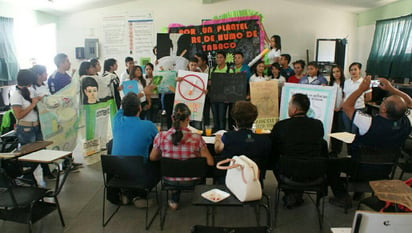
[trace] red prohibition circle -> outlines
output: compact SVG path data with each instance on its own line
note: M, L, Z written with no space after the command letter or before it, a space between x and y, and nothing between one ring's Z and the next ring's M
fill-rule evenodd
M182 78L181 82L186 82L188 83L195 88L201 90L200 95L196 97L192 98L186 97L182 92L179 83L178 90L179 94L181 95L183 99L190 101L194 101L199 99L204 94L203 91L205 88L205 86L202 80L199 76L192 74L188 74ZM201 85L199 86L188 80L186 79L189 77L194 77L200 80Z

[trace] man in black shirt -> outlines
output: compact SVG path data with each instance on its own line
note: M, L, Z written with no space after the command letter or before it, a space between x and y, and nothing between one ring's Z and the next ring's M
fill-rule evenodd
M310 107L310 101L307 95L298 93L293 95L289 103L288 110L289 118L278 122L274 126L271 132L272 148L274 157L271 162L274 167L275 176L278 178L278 172L277 161L279 156L308 157L321 157L322 148L325 144L323 139L324 133L323 123L319 120L307 117L306 114ZM291 208L303 204L302 193L297 193L285 192L284 203L286 207Z

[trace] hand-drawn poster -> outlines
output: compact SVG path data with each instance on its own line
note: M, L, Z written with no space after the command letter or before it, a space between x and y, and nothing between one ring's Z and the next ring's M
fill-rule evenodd
M157 87L153 90L153 94L162 93L173 93L175 92L176 84L176 72L174 71L155 71L153 74L153 84Z
M85 156L91 155L101 150L101 148L105 148L106 144L111 138L111 125L112 119L117 110L114 100L110 98L110 100L94 104L82 105L82 116L84 120L84 125L82 125L84 129L83 148L83 152Z
M130 92L136 93L137 94L139 93L138 86L138 82L135 80L128 80L130 81L126 81L122 82L123 90L124 95L125 95Z
M42 101L38 102L37 106L38 108L41 127L44 140L53 141L52 149L56 150L73 151L76 146L79 120L78 114L79 106L79 91L78 82L73 82L53 95L45 96Z
M267 130L271 130L274 124L278 121L279 117L279 111L278 84L278 80L269 80L271 81L254 82L250 82L250 94L252 103L257 106L258 112L258 117L255 122L256 128Z
M310 108L307 114L308 117L319 119L323 123L324 131L324 138L328 141L329 135L331 131L332 122L333 118L334 105L336 97L336 87L324 86L310 85L289 83L285 83L285 86L283 87L282 94L279 119L282 120L288 118L288 104L293 94L300 93L308 95L310 102Z
M177 83L174 104L180 103L184 103L190 108L191 112L190 120L202 121L204 101L205 101L205 91L207 87L208 74L204 73L194 72L179 70L178 73L178 77L182 79Z
M80 115L79 132L82 145L82 150L83 156L88 156L100 151L106 144L111 137L111 119L114 115L117 109L114 100L110 99L102 102L97 98L98 88L97 82L94 77L84 77L80 79L81 83L80 95L83 100L80 106Z
M245 73L211 73L211 85L210 92L209 97L210 95L211 102L222 102L233 103L237 101L246 99L247 89L247 81Z
M201 25L187 26L175 24L169 25L169 33L174 33L185 34L189 36L188 57L194 57L195 54L199 52L206 54L210 52L214 55L216 51L225 51L228 53L232 53L238 49L244 53L245 64L253 59L263 49L264 41L264 37L259 16L249 16L247 17L236 17L223 19L203 21Z

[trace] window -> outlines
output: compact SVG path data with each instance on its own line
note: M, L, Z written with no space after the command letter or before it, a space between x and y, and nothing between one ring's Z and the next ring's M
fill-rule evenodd
M393 79L397 82L403 82L403 78L412 78L412 15L391 19L377 21L375 31L374 38L368 60L367 65L367 73L374 75L377 75Z

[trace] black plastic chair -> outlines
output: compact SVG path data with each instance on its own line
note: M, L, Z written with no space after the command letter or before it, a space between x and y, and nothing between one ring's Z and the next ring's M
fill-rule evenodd
M4 169L0 168L0 218L6 221L10 221L28 224L29 228L29 232L32 232L32 224L44 217L50 213L57 209L57 204L46 202L42 199L49 196L48 190L36 187L30 187L16 186L10 177L5 173ZM63 218L59 218L61 219L62 226L64 226Z
M345 181L346 180L346 192L362 193L366 192L368 193L372 193L372 189L369 185L369 181L376 180L389 179L393 179L394 175L395 168L396 168L400 153L400 149L392 148L366 147L361 147L359 150L358 156L356 159L352 159L352 164L350 169L344 173L346 173ZM347 214L348 206L344 206L344 212Z
M399 178L401 181L403 178L403 176L405 172L408 173L412 173L412 138L409 137L405 142L404 146L402 148L401 153L403 156L403 162L399 162L397 165L401 170L401 172Z
M148 195L151 191L148 187L146 177L148 173L148 166L145 162L143 156L125 156L101 155L101 160L104 183L103 202L103 214L102 218L103 222L103 227L106 226L113 216L117 213L121 206L119 202L117 207L109 217L105 220L106 198L107 192L109 188L118 189L130 189L142 191ZM145 223L146 230L149 229L155 218L158 214L161 206L159 206L149 221L149 202L147 198L146 204ZM157 187L155 188L156 198L158 201Z
M192 191L194 188L194 186L178 186L169 184L164 181L164 177L200 177L199 184L205 183L205 179L207 172L207 167L206 158L194 158L183 160L167 158L161 158L160 162L162 179L161 186L161 190L166 192L166 204L169 197L169 192L174 190L187 191ZM161 230L163 230L166 217L167 209L167 204L163 209L162 198L160 198L160 203L161 208L160 213L160 224Z
M249 227L224 227L204 226L196 225L192 227L191 233L268 233L271 231L269 227L265 226Z
M322 199L322 206L319 208L321 198L327 196L327 158L304 158L281 156L279 160L279 168L277 176L278 184L276 193L275 208L275 215L274 224L276 225L278 214L278 210L280 199L280 191L298 191L307 194L316 194L316 202L309 196L311 200L315 203L318 214L318 217L320 228L322 228L324 213L324 202L325 198Z

